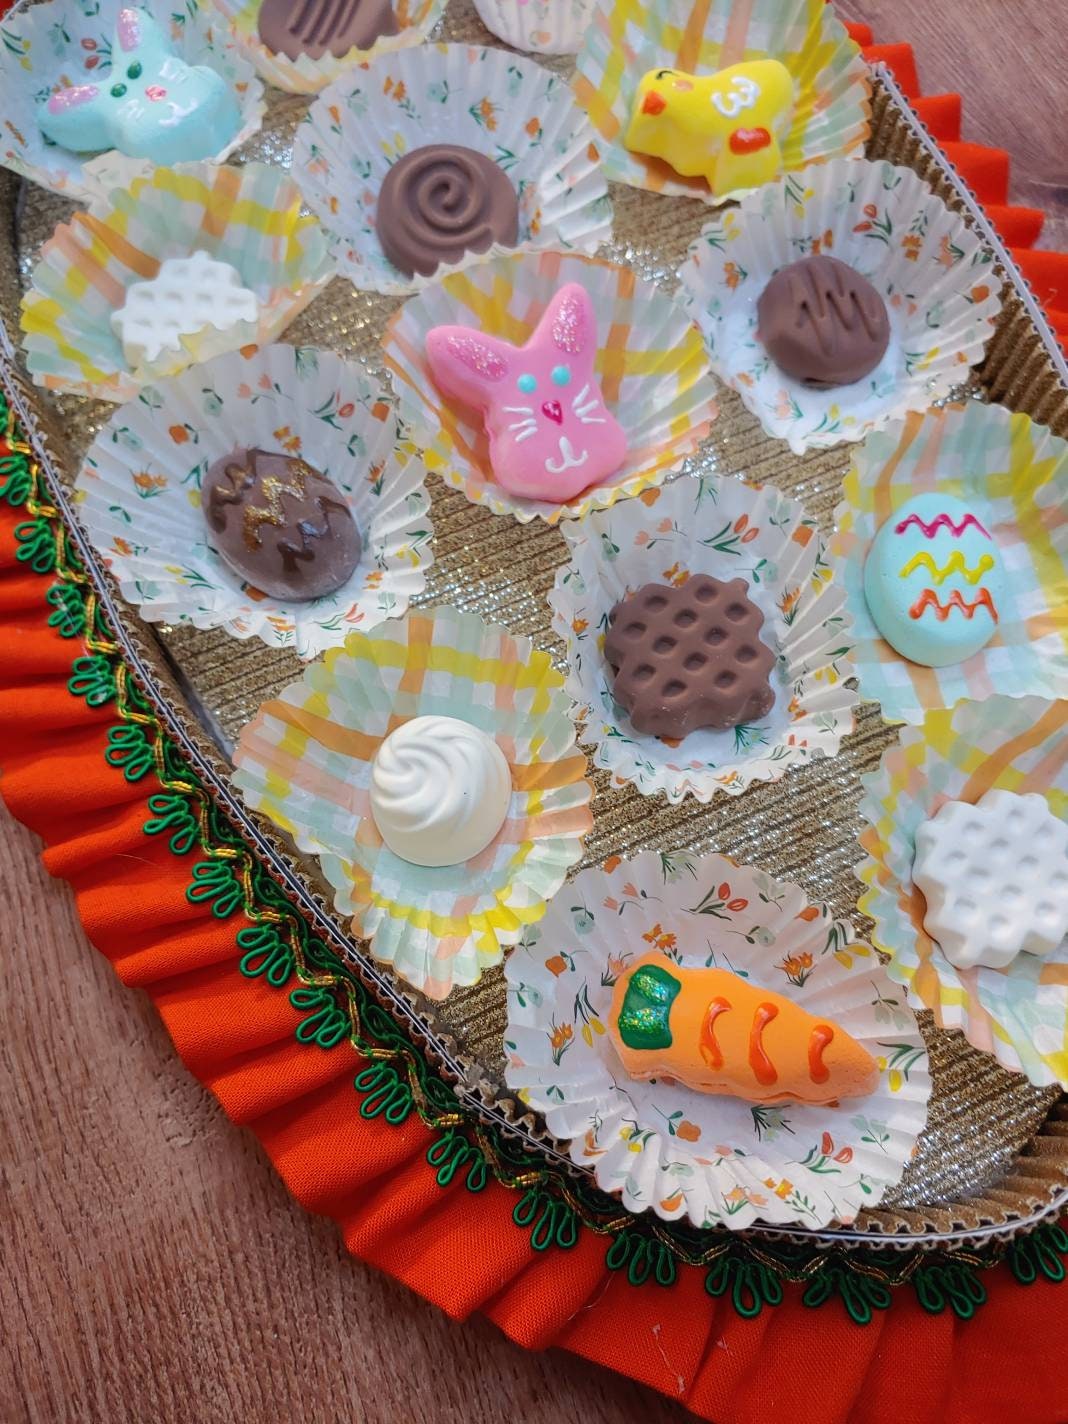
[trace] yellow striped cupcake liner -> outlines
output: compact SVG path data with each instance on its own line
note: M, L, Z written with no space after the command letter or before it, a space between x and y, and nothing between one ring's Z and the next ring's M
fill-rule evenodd
M316 61L303 54L296 61L270 50L258 37L258 20L262 0L211 0L243 52L251 61L262 78L276 87L291 93L316 94L347 71L392 52L424 42L444 11L446 0L393 0L392 6L398 25L398 34L384 36L368 49L353 48L345 55L338 57L328 53Z
M1063 493L1068 481L1068 444L1026 416L999 406L971 402L909 415L857 445L836 514L829 558L840 571L854 628L854 664L863 698L879 702L887 721L920 722L928 711L952 706L962 699L984 700L995 694L1057 698L1068 696L1068 514ZM907 500L930 491L962 498L993 535L1008 576L995 636L982 650L962 663L940 668L924 667L906 660L881 638L868 610L863 591L863 565L878 529Z
M563 518L577 518L658 485L695 453L717 414L716 389L700 333L675 300L626 266L555 250L490 259L436 281L408 301L389 322L383 338L384 357L400 402L400 412L429 467L473 502L525 522L539 517L553 525ZM628 453L618 473L563 504L509 495L494 480L481 416L443 396L433 382L425 356L426 335L437 325L457 324L482 329L520 345L527 340L556 291L569 281L581 284L592 299L598 332L596 372L607 405L626 432Z
M293 837L298 847L318 858L340 914L352 917L353 933L369 939L372 955L430 998L443 999L454 985L472 985L538 919L582 853L583 839L592 827L586 759L576 748L569 698L548 654L535 650L528 640L453 608L439 606L385 622L371 635L355 633L260 710L239 736L234 780L248 803ZM458 716L494 738L509 763L513 788L507 819L495 840L478 857L451 867L421 867L400 859L384 845L371 813L369 792L372 761L382 741L396 726L421 715Z
M995 697L983 703L963 702L954 709L929 711L920 726L903 729L899 744L886 750L878 770L864 778L860 813L868 824L859 840L867 855L856 871L866 890L857 907L873 919L872 943L891 956L889 972L897 982L906 985L911 1004L930 1009L940 1027L961 1029L973 1045L990 1053L1007 1069L1024 1073L1035 1085L1068 1084L1068 940L1048 961L1023 952L1006 969L955 969L924 930L925 900L911 879L917 829L949 799L974 803L991 789L1043 795L1055 816L1068 820L1068 703L1032 698Z
M659 193L696 198L715 205L740 197L745 189L714 195L703 178L684 178L662 161L628 151L623 141L641 76L651 69L673 68L705 76L740 62L769 57L781 61L793 76L797 93L791 126L782 143L784 173L838 156L861 154L870 129L870 77L858 49L826 0L598 0L579 53L574 84L579 103L586 109L600 138L608 178Z
M108 202L74 214L70 222L61 224L44 246L22 303L21 321L27 364L34 381L47 389L121 402L135 398L145 385L224 352L272 342L325 285L334 272L317 219L302 215L300 191L283 170L253 162L239 168L198 163L158 169L109 195ZM163 259L190 255L199 250L232 266L258 299L258 320L239 322L223 330L212 328L184 343L184 351L131 371L109 320L132 284L155 277Z

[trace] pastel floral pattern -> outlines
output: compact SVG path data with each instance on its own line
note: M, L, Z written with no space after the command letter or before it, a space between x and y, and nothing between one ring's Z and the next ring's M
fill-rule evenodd
M591 251L611 237L611 206L588 119L575 105L565 80L534 63L498 49L453 44L425 46L387 55L335 82L318 97L296 135L293 163L309 205L322 221L333 258L360 289L397 294L424 287L429 279L404 275L385 258L375 229L378 194L390 167L404 155L428 143L455 144L484 154L505 172L519 199L519 247ZM457 268L486 257L471 254Z
M689 310L704 332L715 373L738 393L768 434L785 440L796 453L858 440L906 412L923 410L961 383L982 357L1000 309L1000 284L992 267L992 253L913 171L882 161L839 160L793 173L750 194L703 229L679 274ZM834 256L868 278L887 303L892 337L882 361L866 378L846 386L815 390L787 377L768 357L757 333L757 303L771 276L790 263L817 253Z
M990 789L1043 794L1053 814L1068 821L1068 702L997 696L983 702L961 701L953 710L930 710L919 726L902 729L899 743L887 749L877 770L863 778L864 793L859 810L867 825L860 839L867 858L857 866L857 876L867 889L857 906L874 920L872 938L877 947L891 956L888 971L893 980L908 987L909 1001L916 1007L931 1009L939 1026L961 1029L973 1045L992 1054L1003 1067L1023 1073L1038 1086L1068 1082L1068 940L1049 960L1022 953L1005 969L956 969L923 929L925 901L911 880L917 830L946 800L976 801Z
M274 648L291 648L306 659L342 642L355 628L368 628L405 611L411 598L422 592L433 555L430 505L421 464L403 438L392 403L362 369L327 351L276 345L247 356L227 355L142 391L137 400L119 409L91 447L76 485L80 513L90 537L127 597L150 622L188 623L200 628L222 627L236 638L257 637ZM346 498L364 542L360 561L350 580L334 593L305 604L270 598L241 581L216 553L201 508L200 486L210 463L242 445L301 456L331 479Z
M769 488L751 488L734 479L683 477L563 530L571 551L570 562L559 569L551 596L554 629L567 648L568 684L584 726L581 739L594 747L594 763L610 771L617 782L631 782L647 795L662 792L674 803L689 795L706 802L719 792L737 796L755 781L777 780L789 766L836 754L843 736L852 730L856 692L850 687L852 634L841 586L833 577L815 526L798 503ZM608 616L617 601L650 581L682 585L693 573L748 580L750 597L766 616L760 637L779 655L770 679L777 698L769 713L757 722L719 731L701 728L679 742L638 733L614 697L603 648Z
M515 49L544 54L572 54L578 50L594 9L594 0L474 0L476 10L487 29Z
M64 80L73 84L99 82L111 72L111 47L117 14L129 0L96 0L78 5L49 0L44 4L24 6L0 20L0 92L4 97L3 129L0 133L0 164L71 199L104 199L109 191L151 171L151 163L112 151L94 156L80 155L45 140L37 123L37 106ZM229 81L241 111L241 128L213 158L221 162L259 129L265 110L263 87L250 64L226 34L210 4L189 0L178 6L159 0L139 0L139 4L161 24L179 58L192 65L207 65Z
M720 856L645 853L630 862L613 856L601 869L584 871L554 900L542 922L527 929L507 962L506 1081L524 1103L544 1114L550 1131L567 1144L573 1163L593 1173L600 1188L620 1195L626 1209L707 1227L745 1228L756 1221L822 1227L835 1220L847 1225L899 1180L926 1119L930 1082L926 1052L914 1017L871 949L822 905L809 904L800 888ZM645 1083L625 1075L605 1027L614 986L625 967L652 947L684 967L717 966L792 998L811 1012L834 1017L871 1053L879 1068L878 1089L868 1097L829 1106L760 1106L727 1096L697 1093L665 1078ZM805 956L811 965L803 983L783 979L779 963Z

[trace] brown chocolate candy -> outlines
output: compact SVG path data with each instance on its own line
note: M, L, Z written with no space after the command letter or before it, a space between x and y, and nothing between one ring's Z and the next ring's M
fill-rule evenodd
M388 0L263 0L258 17L258 37L269 50L295 61L301 54L317 61L328 52L339 59L354 48L369 49L379 37L398 34L398 23Z
M613 609L603 651L613 674L613 692L638 732L679 740L698 728L725 728L762 718L772 707L775 695L768 678L777 657L758 636L765 619L748 597L748 584L740 577L725 583L705 575L695 575L680 587L650 582L619 602Z
M497 163L473 149L447 144L419 147L400 158L388 171L378 197L375 222L380 244L387 259L404 274L431 276L440 264L454 264L468 252L484 253L496 242L512 248L518 240L518 198L511 183Z
M239 448L211 464L202 484L202 504L215 550L242 579L269 596L292 601L307 601L330 594L347 582L360 560L361 538L345 498L329 480L298 457L256 449Z
M813 255L788 265L773 276L758 300L758 335L769 356L785 374L811 387L824 388L853 383L870 373L883 357L889 341L890 327L885 303L870 281L842 262L830 256Z

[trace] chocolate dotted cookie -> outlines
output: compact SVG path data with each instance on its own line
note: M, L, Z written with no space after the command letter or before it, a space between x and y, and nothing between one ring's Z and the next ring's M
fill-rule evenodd
M603 651L613 676L613 692L638 732L677 740L702 727L721 729L760 719L770 710L776 697L768 678L777 656L758 636L765 618L748 596L748 585L742 577L725 582L698 574L679 587L651 582L619 602L612 611Z

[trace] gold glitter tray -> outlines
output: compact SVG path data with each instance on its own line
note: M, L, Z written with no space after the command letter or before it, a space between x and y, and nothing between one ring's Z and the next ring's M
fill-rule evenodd
M436 1006L402 986L368 957L331 913L329 893L315 869L265 823L246 812L229 786L229 753L238 732L258 706L302 672L296 656L214 632L148 626L121 600L77 526L67 493L83 455L113 407L73 397L48 397L27 380L18 351L18 301L42 242L74 205L4 172L0 176L0 375L39 455L46 477L126 651L126 660L218 804L325 940L352 962L363 980L483 1119L508 1126L530 1146L575 1173L562 1147L504 1089L502 1043L506 1001L500 968ZM1037 1089L969 1046L960 1033L936 1030L923 1014L934 1081L928 1125L901 1183L848 1230L768 1229L770 1234L858 1245L889 1237L896 1245L946 1248L1026 1231L1068 1204L1068 1106L1058 1089ZM797 882L864 933L868 924L856 911L860 775L873 769L896 734L868 703L840 754L730 798L673 807L595 774L594 826L581 867L648 848L717 851ZM912 167L983 236L996 255L1004 284L1002 313L984 365L972 377L967 394L1024 412L1068 438L1068 369L1035 301L988 222L926 134L886 71L876 70L868 155ZM450 602L502 623L560 657L545 600L566 549L559 530L491 515L432 479L436 558L422 603ZM764 434L733 393L722 392L721 411L697 465L781 488L800 498L826 534L850 458L848 447L796 457ZM603 252L671 288L674 273L709 212L702 204L613 186L614 240ZM400 300L362 293L337 278L286 332L285 341L331 348L382 374L379 335ZM288 165L292 135L308 101L272 92L265 128L238 155ZM493 44L467 0L451 0L440 37Z

